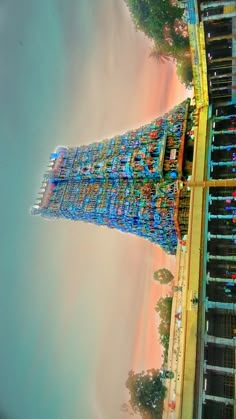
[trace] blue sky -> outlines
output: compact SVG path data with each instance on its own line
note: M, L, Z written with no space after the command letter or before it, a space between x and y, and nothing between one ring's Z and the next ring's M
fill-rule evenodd
M0 161L1 180L0 281L0 417L12 419L113 419L124 418L118 409L125 396L124 382L133 361L138 318L148 305L152 272L154 246L141 239L89 225L60 221L51 223L29 215L28 209L33 204L49 154L59 144L80 144L101 139L146 122L164 110L167 105L176 103L186 96L184 89L177 85L174 95L163 100L156 80L162 77L163 89L170 80L177 82L171 64L159 69L156 63L149 59L150 43L134 30L124 3L120 0L20 0L2 0L0 4L0 52L1 56L0 83L1 96L0 103L1 148ZM138 362L142 369L145 349L141 347Z

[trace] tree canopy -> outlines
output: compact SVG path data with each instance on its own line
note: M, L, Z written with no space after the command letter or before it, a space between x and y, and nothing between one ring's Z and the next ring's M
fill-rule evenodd
M170 327L171 317L172 301L172 297L164 297L159 300L156 305L155 309L158 313L160 317L160 323L158 329L160 338L160 342L162 345L164 349L164 354L163 352L164 359L164 363L166 362L168 357L169 339Z
M171 51L173 55L176 55L177 50L188 47L188 37L186 25L182 18L184 11L183 9L173 4L168 0L125 0L137 29L142 30L149 38L154 39L155 42L160 45L165 46L166 51Z
M172 303L172 297L168 296L166 297L164 297L158 300L155 310L159 313L161 319L165 322L170 322L171 313Z
M172 273L167 269L165 268L161 268L163 269L158 269L153 275L155 280L157 280L162 284L167 284L172 281L174 277Z
M147 417L151 418L156 419L162 418L163 408L163 401L165 397L166 392L166 388L163 383L161 377L159 370L155 369L150 369L150 370L139 372L141 373L136 373L132 370L129 372L127 381L126 382L126 386L129 390L130 396L129 404L134 412L140 414L143 418Z
M186 57L184 60L177 62L176 71L177 69L177 74L180 80L187 88L192 87L193 74L192 67L191 59Z
M187 87L191 86L191 73L189 70L186 74L186 68L189 69L190 57L188 30L187 24L184 18L184 9L178 6L178 2L174 0L125 0L136 28L144 32L148 37L154 41L154 48L150 55L162 62L171 58L179 63L183 63L178 72L179 78ZM185 60L189 65L184 64Z

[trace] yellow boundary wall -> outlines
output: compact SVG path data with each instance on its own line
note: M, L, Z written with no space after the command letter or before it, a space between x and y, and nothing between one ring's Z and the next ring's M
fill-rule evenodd
M199 282L201 275L201 259L202 235L204 219L204 190L201 186L191 189L189 227L186 248L178 248L177 256L178 276L176 285L182 287L182 291L175 292L173 299L168 360L167 368L172 370L175 375L174 380L167 380L168 394L164 406L163 418L190 419L193 417L195 373L197 342L198 306L193 304L191 300L198 296ZM199 125L196 131L192 181L203 181L205 172L206 140L206 132L208 113L208 107L206 106L199 111ZM181 309L181 327L178 322L174 316ZM171 410L168 405L171 401L175 401L175 409Z
M188 27L190 43L190 48L192 63L193 74L194 92L196 103L197 108L200 108L204 106L208 105L208 88L207 73L206 52L205 43L204 28L202 22L198 25L193 25L189 24Z

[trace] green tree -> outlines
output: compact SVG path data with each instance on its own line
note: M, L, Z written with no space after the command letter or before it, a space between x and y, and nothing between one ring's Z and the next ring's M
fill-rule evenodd
M168 355L169 341L170 326L171 318L172 301L172 297L165 297L163 298L162 298L157 302L155 310L157 311L159 315L161 320L158 329L160 342L163 347L164 351L163 352L163 358L164 363L167 362Z
M156 43L152 49L150 54L150 58L151 57L155 59L159 62L164 63L167 61L169 61L172 59L171 54L165 51L162 46Z
M143 31L150 39L154 40L154 48L150 55L159 61L163 63L171 58L179 64L179 78L186 86L190 87L192 79L191 70L190 72L191 63L189 62L190 50L187 24L184 19L184 8L178 6L178 2L167 0L125 0L135 25L136 29Z
M160 299L158 301L156 305L155 309L159 314L162 320L167 321L170 319L171 315L172 301L172 297L167 296Z
M176 53L177 47L181 48L184 46L188 47L188 38L186 35L186 25L182 19L184 10L181 8L174 5L168 0L125 0L130 12L136 28L143 31L148 37L155 40L159 44L164 46L167 52Z
M158 329L160 335L163 336L168 335L169 333L169 329L170 323L168 322L161 321L159 326Z
M165 268L161 268L163 269L158 269L153 275L155 280L157 280L162 284L167 284L172 281L174 277L172 273L167 269Z
M184 84L185 84L186 88L192 88L193 84L192 82L193 80L193 76L192 65L190 57L185 57L184 59L178 62L177 61L176 69L179 80Z
M167 334L160 335L160 342L163 347L163 364L165 365L168 360L169 341L169 333Z
M131 370L128 375L128 378L126 382L126 386L129 390L130 396L129 404L134 412L140 414L143 418L148 416L149 417L157 419L162 418L163 408L163 401L165 397L166 392L166 388L163 383L158 369L150 369L145 372L137 373Z

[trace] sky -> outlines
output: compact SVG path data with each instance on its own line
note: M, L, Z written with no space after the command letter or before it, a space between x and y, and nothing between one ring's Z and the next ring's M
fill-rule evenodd
M78 145L104 139L148 122L187 97L186 89L178 83L173 63L159 64L149 57L152 43L134 28L123 0L0 0L0 105L1 147L0 160L1 182L0 231L0 419L127 419L120 407L127 397L124 383L131 368L138 370L161 366L161 353L157 332L158 321L154 309L157 299L168 292L168 287L161 287L152 280L154 270L163 266L175 271L175 258L166 255L156 246L140 238L93 225L59 220L51 221L29 215L29 209L35 200L50 153L59 145Z

